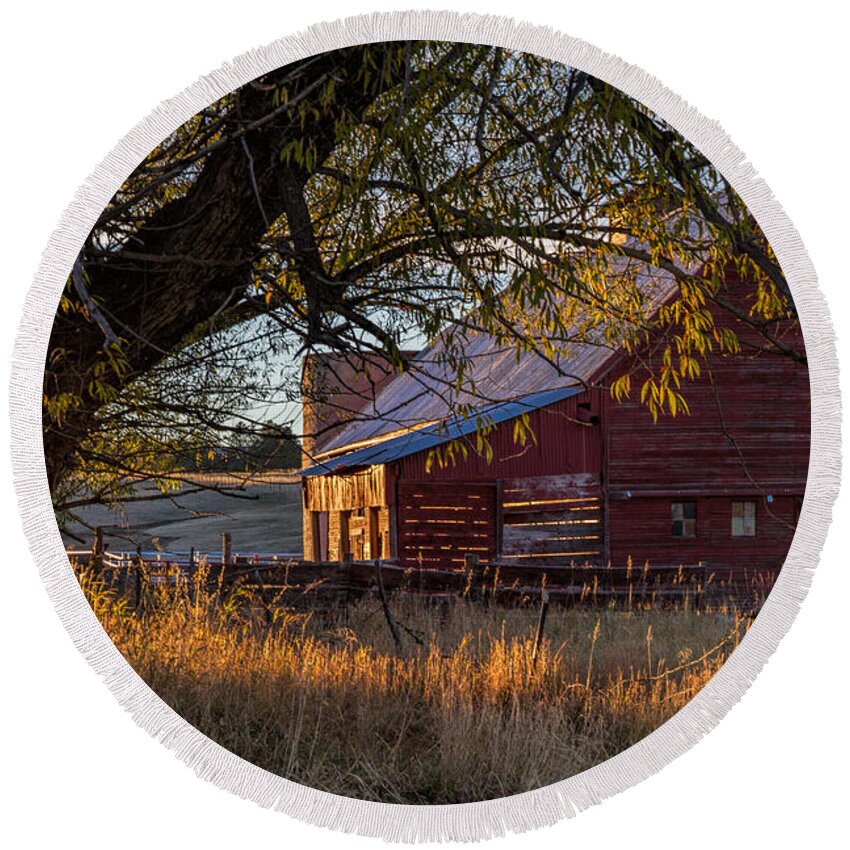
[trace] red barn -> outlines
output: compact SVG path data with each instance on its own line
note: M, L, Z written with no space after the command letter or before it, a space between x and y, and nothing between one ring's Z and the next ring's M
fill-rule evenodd
M797 321L776 322L771 328L772 345L738 317L747 289L731 275L727 282L729 308L712 307L717 325L733 328L742 344L738 354L712 354L700 377L683 387L690 413L654 418L637 399L618 402L611 397L610 384L627 370L633 372L633 387L642 384L636 358L601 346L577 345L559 369L534 353L518 356L484 334L470 335L466 352L473 364L477 409L465 416L452 415L441 387L440 338L417 356L415 374L403 373L385 382L364 408L326 441L316 441L313 465L303 471L304 551L307 560L338 560L349 553L356 559L387 558L406 566L460 567L467 553L476 553L482 562L534 566L562 564L707 564L710 569L732 576L779 569L790 545L806 486L810 427L808 372L804 360L787 353L804 351ZM657 304L674 297L677 285L668 274L642 271ZM467 445L447 464L433 463L436 448ZM515 424L523 416L533 435L523 446L516 440ZM491 453L483 451L475 436L483 420Z

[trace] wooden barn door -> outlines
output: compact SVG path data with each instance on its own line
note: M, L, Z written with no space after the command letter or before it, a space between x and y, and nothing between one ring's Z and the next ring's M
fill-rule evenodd
M603 563L605 559L604 525L602 491L598 477L586 474L503 479L501 489L501 507L502 517L500 562L516 565L540 566L562 564Z
M400 482L398 486L398 527L399 559L402 565L449 569L463 567L466 553L475 553L484 564L494 557L496 549L496 488L494 484L447 483L427 482Z

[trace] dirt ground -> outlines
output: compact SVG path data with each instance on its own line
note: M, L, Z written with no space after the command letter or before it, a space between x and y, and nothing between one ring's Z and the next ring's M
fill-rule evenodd
M187 552L193 547L200 553L220 553L220 534L225 531L231 533L233 553L281 553L300 554L302 550L301 527L301 493L299 485L258 484L249 486L244 494L247 498L233 498L212 491L156 501L128 503L120 511L101 506L91 506L78 511L83 520L92 526L104 526L107 546L113 551L134 551L138 545L144 550L160 549L171 552ZM89 548L93 536L91 531L77 524L71 530L84 540L85 545L67 535L62 535L68 548Z

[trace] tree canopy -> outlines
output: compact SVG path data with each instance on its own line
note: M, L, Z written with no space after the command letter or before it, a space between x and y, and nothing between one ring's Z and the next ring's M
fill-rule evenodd
M552 360L578 342L635 350L652 336L661 354L639 390L654 416L686 409L687 386L710 351L737 351L736 335L712 317L712 303L755 328L767 349L803 360L805 353L787 349L773 328L795 310L784 278L769 244L735 192L701 152L639 102L584 72L531 55L478 45L431 42L389 42L347 48L307 58L264 75L203 110L154 148L115 195L82 247L59 305L46 363L44 393L45 459L57 509L73 503L82 488L95 489L105 501L126 496L128 476L165 480L187 448L244 442L267 421L269 398L297 400L299 357L314 351L383 359L399 370L417 368L401 355L404 347L442 332L450 371L446 396L468 383L464 335L479 330ZM636 282L635 267L658 267L676 276L679 294L660 312ZM752 299L744 306L725 299L725 278L730 267L751 284ZM610 390L619 397L634 391L627 378Z

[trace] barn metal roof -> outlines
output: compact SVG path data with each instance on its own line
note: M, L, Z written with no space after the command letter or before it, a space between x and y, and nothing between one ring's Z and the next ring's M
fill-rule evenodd
M303 470L299 473L304 476L314 476L334 472L340 472L368 466L388 463L418 452L432 448L476 431L480 425L497 424L578 394L586 388L582 385L574 385L529 394L522 397L477 408L463 417L458 416L392 437L376 444L342 454Z
M468 331L463 340L463 350L470 364L463 388L455 388L451 367L444 361L445 343L440 335L411 362L412 369L394 378L346 425L341 428L322 448L322 453L335 454L349 446L377 439L405 429L420 429L421 424L449 421L459 406L478 407L485 404L593 382L615 354L607 344L574 343L559 357L548 359L533 351L518 352L512 344L505 345L486 333ZM611 266L612 287L619 275L634 280L652 305L658 306L674 292L677 284L673 274L624 257L614 257Z

